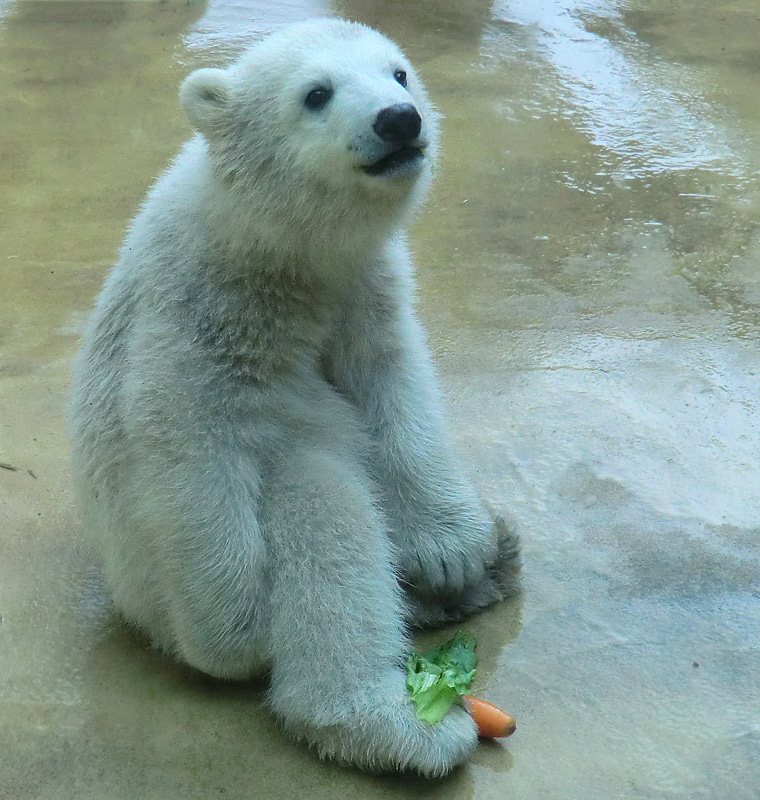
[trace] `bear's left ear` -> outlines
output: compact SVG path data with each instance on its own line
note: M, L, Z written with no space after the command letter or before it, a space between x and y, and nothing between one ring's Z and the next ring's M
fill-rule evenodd
M222 69L208 68L203 68L195 71L186 78L181 85L179 93L180 102L188 118L194 127L202 133L213 135L225 118L225 112L229 99L226 71Z

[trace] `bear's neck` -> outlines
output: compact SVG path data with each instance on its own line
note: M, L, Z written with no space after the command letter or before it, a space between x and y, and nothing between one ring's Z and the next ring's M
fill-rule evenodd
M227 263L236 262L247 270L254 261L262 269L293 274L330 283L349 282L383 251L387 241L397 235L408 216L408 204L395 199L343 196L306 186L295 187L284 195L282 185L266 192L266 186L248 187L216 179L209 188L211 194L206 205L210 232L217 246L228 256Z

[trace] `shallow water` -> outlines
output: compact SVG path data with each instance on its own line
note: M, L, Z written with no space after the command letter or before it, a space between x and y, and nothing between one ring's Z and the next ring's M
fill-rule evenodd
M0 2L0 72L4 77L0 139L0 463L0 627L0 799L33 798L387 797L578 799L669 798L754 800L760 796L760 370L760 178L760 108L758 93L760 11L753 0L717 3L700 0L516 0L377 4L371 1L266 3ZM474 690L514 713L519 731L503 744L483 743L469 765L444 782L369 777L325 763L285 741L263 708L260 687L218 686L167 664L119 628L81 540L70 495L63 417L69 363L85 316L144 190L189 133L175 100L176 84L190 68L228 59L242 44L287 20L332 13L361 19L395 37L418 66L445 118L442 163L430 203L411 231L420 271L420 304L448 395L452 425L483 497L517 524L524 541L524 594L467 624L480 638L481 665Z

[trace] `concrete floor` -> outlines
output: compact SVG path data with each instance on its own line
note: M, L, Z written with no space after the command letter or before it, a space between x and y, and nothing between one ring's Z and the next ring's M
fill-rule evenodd
M668 798L754 800L760 796L760 371L760 102L760 13L754 0L530 0L405 3L356 1L268 3L41 2L0 0L0 655L0 798L4 800L395 797L636 800ZM191 68L224 60L244 42L288 19L328 13L361 19L395 37L418 66L445 118L440 180L412 235L420 267L421 306L440 368L457 440L486 501L513 519L524 540L524 595L468 622L480 640L481 664L474 689L515 715L519 731L503 743L482 743L470 764L445 781L369 776L318 761L305 749L287 743L262 705L262 688L206 682L165 661L119 626L80 533L71 497L63 416L71 360L86 315L142 194L189 132L176 101L176 85Z

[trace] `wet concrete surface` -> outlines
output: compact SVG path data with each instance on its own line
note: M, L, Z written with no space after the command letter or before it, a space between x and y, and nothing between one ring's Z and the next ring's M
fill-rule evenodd
M716 4L702 0L523 0L451 3L297 2L284 3L0 2L0 611L0 796L1 800L253 797L620 799L670 798L755 800L760 794L760 373L760 106L758 98L760 11L752 0ZM417 64L445 118L442 163L429 205L411 230L420 271L420 304L448 395L452 426L484 499L515 522L524 541L524 594L468 622L480 640L481 666L473 689L515 714L519 731L504 743L482 743L470 764L443 781L369 776L322 762L285 740L262 705L262 688L207 682L164 661L119 626L81 537L71 497L63 416L70 362L84 319L145 189L190 132L176 102L176 85L191 68L228 59L242 44L287 20L325 14L348 16L376 26L397 40Z

